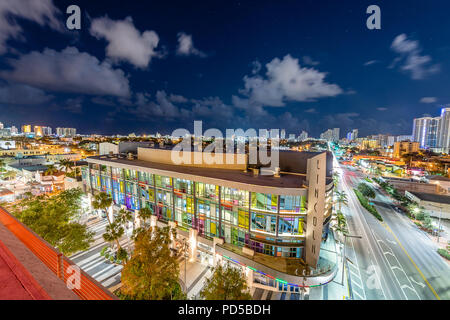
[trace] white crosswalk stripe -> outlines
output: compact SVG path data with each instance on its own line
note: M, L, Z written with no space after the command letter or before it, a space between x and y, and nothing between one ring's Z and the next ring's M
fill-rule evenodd
M122 266L114 264L109 261L99 254L105 246L109 246L109 244L103 240L102 235L108 223L107 219L103 219L92 224L87 228L91 231L95 233L94 238L94 244L88 250L74 254L74 255L69 258L84 271L107 288L117 285L120 281L120 275L122 268ZM120 245L126 249L127 239L123 238L120 242Z

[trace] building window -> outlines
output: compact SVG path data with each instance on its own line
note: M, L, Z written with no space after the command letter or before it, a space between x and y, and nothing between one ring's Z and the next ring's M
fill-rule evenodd
M172 182L170 177L163 176L157 175L155 175L155 177L156 187L168 189L171 189L172 187Z
M292 216L280 215L279 218L278 231L278 235L281 236L295 236L302 235L303 233L303 220L301 217L297 216Z
M196 183L196 193L197 197L214 200L216 202L218 202L219 198L219 186L214 185L210 184L200 183Z
M225 187L222 188L221 198L221 202L226 205L235 206L239 206L248 208L249 202L249 192L247 191L236 189Z
M301 213L306 212L306 198L301 196L291 196L281 195L280 198L280 213Z
M174 189L175 191L192 195L193 193L193 182L189 180L183 179L174 178Z
M278 196L276 195L267 194L259 193L254 193L252 192L251 196L252 202L251 200L251 205L252 209L254 209L272 212L277 212L278 206L277 208L278 202Z
M251 218L251 231L264 232L264 233L275 234L276 232L276 215L269 215L260 213L252 212Z

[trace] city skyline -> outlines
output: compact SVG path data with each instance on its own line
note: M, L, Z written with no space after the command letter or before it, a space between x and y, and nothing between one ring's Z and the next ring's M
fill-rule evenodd
M81 133L118 134L160 132L167 135L177 128L191 128L194 120L201 120L210 128L278 128L282 122L287 132L300 133L303 129L315 137L329 128L339 127L342 133L359 126L361 136L383 132L395 135L412 133L412 120L426 114L435 114L450 101L445 85L448 80L448 22L440 17L448 8L448 4L426 4L418 2L406 7L398 3L382 3L381 8L383 17L381 30L368 30L365 25L367 1L340 3L325 1L319 3L307 2L282 6L264 1L257 7L232 1L226 9L210 3L191 9L188 4L177 3L178 11L171 11L170 4L130 4L119 9L115 0L105 5L78 0L82 16L81 30L68 31L65 26L66 10L71 1L42 1L33 8L20 8L15 12L5 8L0 11L1 15L8 18L0 38L0 107L6 116L1 120L8 126L15 123L45 124L51 127L78 127ZM69 73L69 64L85 74L84 80ZM126 40L127 50L117 49L117 43ZM283 9L283 19L270 13ZM10 28L13 21L19 28ZM37 16L29 15L33 9Z

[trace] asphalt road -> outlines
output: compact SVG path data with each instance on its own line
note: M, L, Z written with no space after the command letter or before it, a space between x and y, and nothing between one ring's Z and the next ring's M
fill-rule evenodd
M344 190L348 197L348 206L342 210L346 216L350 234L362 236L361 240L353 237L347 240L348 273L354 299L395 300L419 300L450 299L450 267L436 252L436 246L426 234L415 226L408 218L393 209L392 200L379 190L373 202L381 215L384 221L380 222L361 206L352 189L366 177L361 172L341 167L341 176L339 189Z

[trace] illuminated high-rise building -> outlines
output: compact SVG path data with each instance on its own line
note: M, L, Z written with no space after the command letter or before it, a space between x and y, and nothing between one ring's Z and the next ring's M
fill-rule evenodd
M414 119L412 138L414 142L419 142L419 146L422 148L433 148L437 147L437 138L439 125L441 117L431 118L433 117L423 117Z
M437 147L442 149L442 151L448 153L450 149L450 108L442 108L441 110L441 114L438 128L437 139Z
M32 128L31 130L32 126L30 125L22 125L22 133L31 133L32 131L31 132Z

